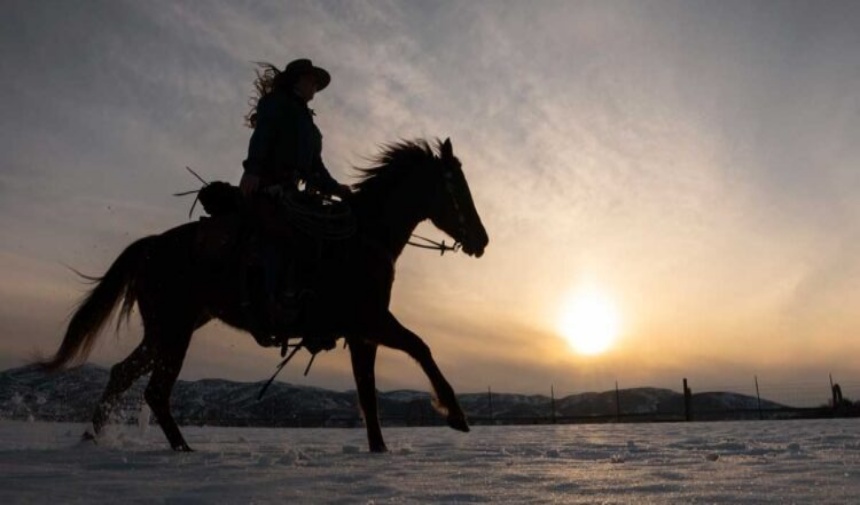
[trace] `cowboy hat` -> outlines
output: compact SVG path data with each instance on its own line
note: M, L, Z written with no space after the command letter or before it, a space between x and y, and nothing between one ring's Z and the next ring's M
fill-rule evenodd
M329 72L322 68L314 66L310 59L297 59L287 64L283 72L291 83L299 79L302 75L311 74L316 78L317 84L317 91L321 91L329 85L331 78Z

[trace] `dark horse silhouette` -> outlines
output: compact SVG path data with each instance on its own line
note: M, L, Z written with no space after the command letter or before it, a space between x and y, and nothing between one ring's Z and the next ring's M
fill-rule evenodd
M312 318L312 327L301 328L298 333L338 335L346 338L371 452L387 451L379 425L374 370L378 344L403 351L417 361L432 384L434 404L454 430L469 431L467 421L453 390L420 337L399 323L389 310L395 263L417 224L426 219L461 244L464 253L480 258L489 240L476 209L460 165L449 139L432 146L422 140L389 146L376 158L374 167L363 169L362 179L348 198L359 228L354 237L323 247L316 282L315 309L325 317ZM142 375L152 372L144 396L174 451L190 450L171 414L168 402L194 331L215 317L236 328L248 330L251 324L240 300L241 269L239 260L217 265L201 257L195 244L200 222L191 222L153 236L141 238L126 248L83 300L72 317L57 354L41 363L47 370L57 370L86 359L100 331L115 309L120 306L120 319L128 317L136 301L143 321L144 335L141 343L128 357L111 368L109 382L93 416L94 437L100 433L120 395Z

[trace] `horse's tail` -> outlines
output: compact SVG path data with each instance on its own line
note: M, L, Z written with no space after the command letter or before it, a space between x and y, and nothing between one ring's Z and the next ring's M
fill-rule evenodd
M46 371L51 372L63 369L71 362L79 363L86 360L101 330L121 301L122 303L117 324L117 329L123 320L127 320L137 299L135 284L138 267L151 249L153 241L156 236L139 239L126 248L114 262L103 277L91 279L96 285L82 301L72 316L60 347L54 356L48 359L35 363Z

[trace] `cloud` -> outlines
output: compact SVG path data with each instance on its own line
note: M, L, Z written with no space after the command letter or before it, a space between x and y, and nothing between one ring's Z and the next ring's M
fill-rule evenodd
M857 216L858 104L857 7L845 3L824 11L801 3L769 8L701 3L553 3L299 2L244 5L226 1L205 4L162 2L95 2L86 9L64 4L11 3L0 39L4 48L2 93L0 233L8 239L0 250L0 274L17 270L21 256L35 259L24 282L57 286L46 320L61 321L60 298L73 302L73 281L55 271L60 261L97 274L134 238L182 223L189 203L169 196L196 184L182 169L188 164L208 178L237 181L250 130L241 127L256 60L284 63L305 55L332 71L334 83L312 103L325 136L325 158L336 177L344 179L383 143L418 136L452 138L492 241L482 260L407 252L400 261L393 309L411 325L428 333L428 341L458 380L474 386L483 376L504 378L511 367L522 367L522 387L540 390L573 363L542 364L563 347L553 333L553 313L561 295L584 276L603 283L627 310L630 348L608 358L579 362L581 379L607 377L632 366L640 349L656 349L634 375L639 380L676 373L678 364L698 352L709 353L744 371L760 358L744 353L746 342L759 339L756 349L780 346L779 333L787 329L792 343L781 366L816 345L807 335L829 337L855 326L856 318L845 309L856 296L852 287ZM242 377L253 377L259 353L250 342L227 351L222 341L233 333L211 329L199 358L189 358L189 375L222 368ZM424 383L409 360L398 358L383 372L392 385ZM351 381L343 360L322 367L319 380L328 385ZM37 304L32 291L3 292L11 306ZM16 333L27 327L44 336L49 332L33 319L14 312ZM821 328L819 318L835 312L839 321ZM521 357L522 348L542 351Z

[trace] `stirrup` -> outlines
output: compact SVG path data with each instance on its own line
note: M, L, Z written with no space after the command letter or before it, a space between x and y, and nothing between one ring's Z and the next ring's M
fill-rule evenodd
M307 349L311 354L315 355L320 352L333 350L337 344L337 337L329 334L320 335L306 336L302 338L301 345Z

